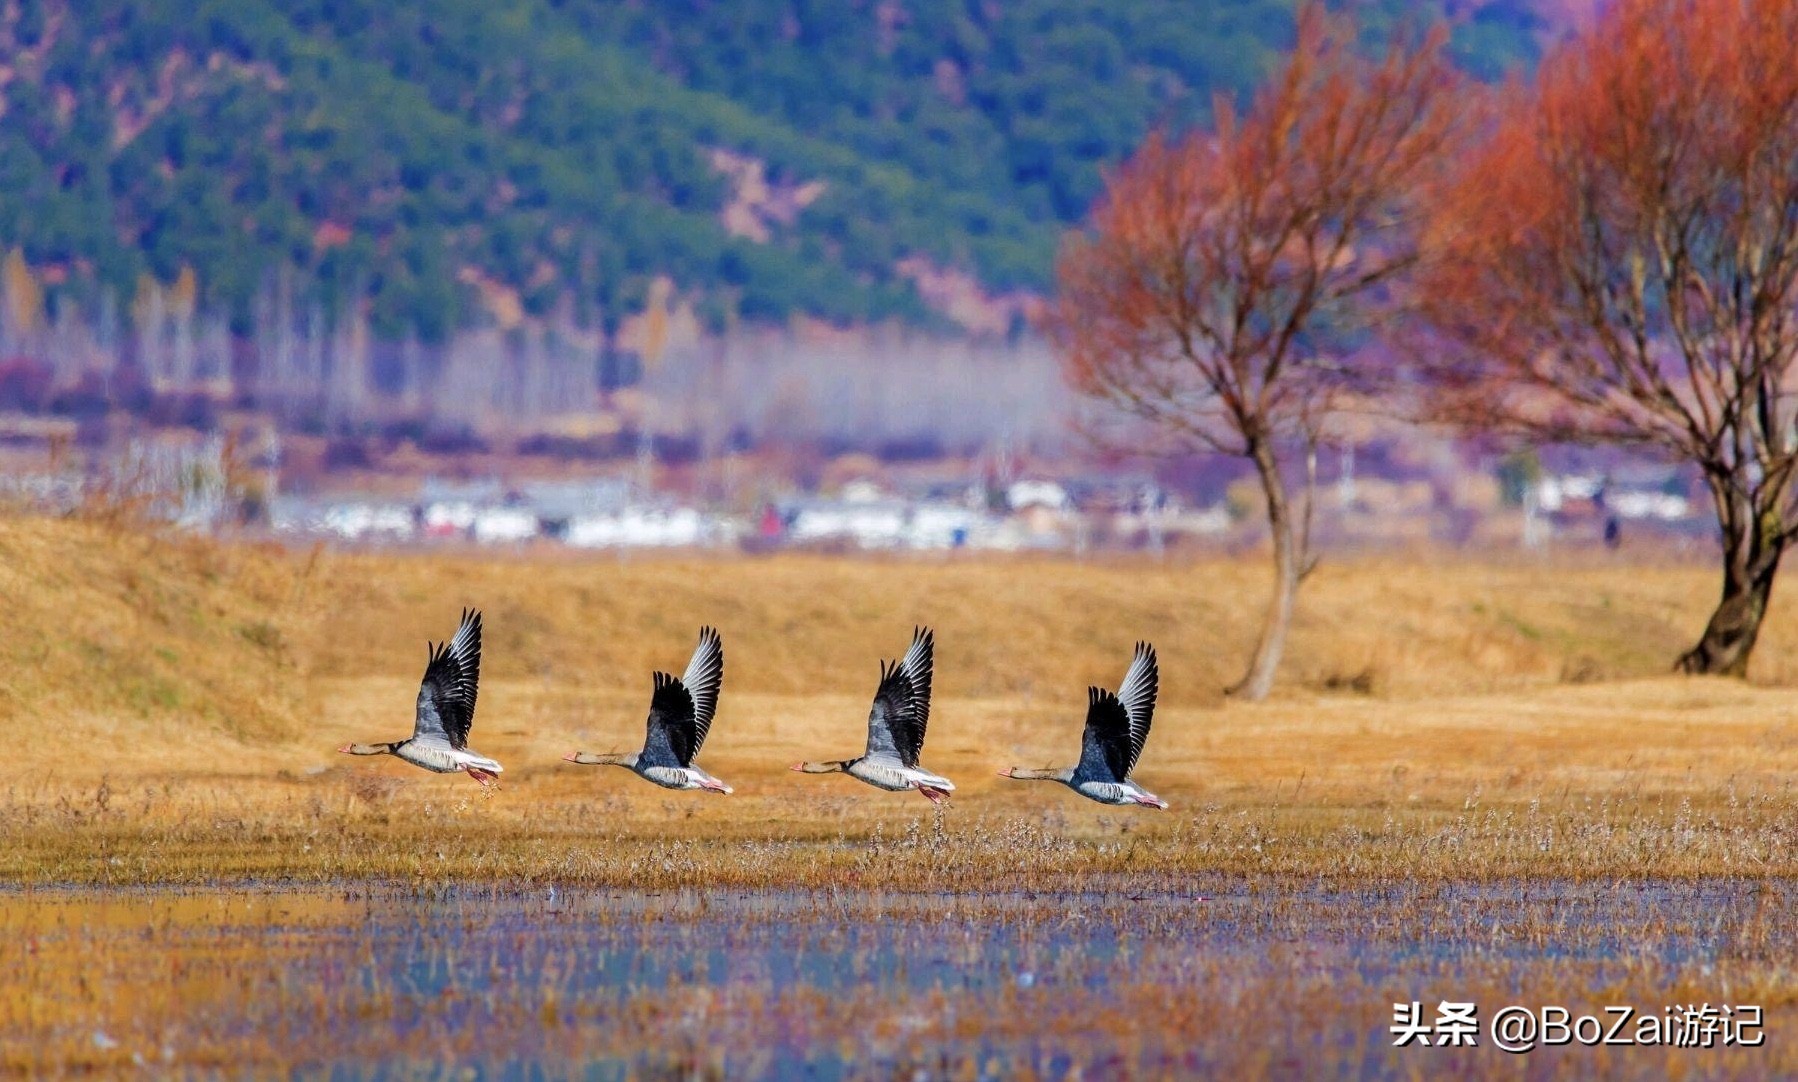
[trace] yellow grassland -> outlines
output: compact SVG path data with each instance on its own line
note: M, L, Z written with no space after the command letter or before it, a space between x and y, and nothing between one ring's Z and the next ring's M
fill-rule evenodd
M1576 558L1507 561L1428 553L1335 559L1306 584L1279 693L1267 704L1225 703L1219 691L1245 659L1267 579L1261 559L1150 560L629 557L467 553L361 554L208 543L95 522L0 518L0 588L8 623L0 642L0 880L16 882L186 882L239 877L554 880L625 885L858 883L939 888L1090 875L1170 876L1201 872L1388 877L1789 875L1798 871L1792 780L1798 773L1798 618L1779 596L1749 681L1670 677L1668 663L1703 624L1716 584L1703 564ZM937 699L923 762L959 783L946 812L842 778L792 775L791 761L857 753L880 657L896 656L920 621L938 629ZM467 779L332 752L341 742L406 736L427 640L449 635L464 604L486 610L486 651L473 747L507 764L502 790L489 796ZM681 671L700 623L721 628L727 649L726 689L702 764L737 787L734 797L665 792L617 770L564 764L567 750L627 750L640 741L653 668ZM1115 685L1138 637L1160 648L1162 703L1137 778L1174 805L1169 813L1099 807L1055 785L1001 780L998 767L1070 764L1076 758L1087 684Z

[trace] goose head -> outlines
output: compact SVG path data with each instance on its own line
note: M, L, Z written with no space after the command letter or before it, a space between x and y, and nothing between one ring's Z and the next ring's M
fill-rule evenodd
M616 765L627 766L631 765L634 759L634 755L614 754L599 754L577 751L564 756L564 761L585 765Z
M791 770L806 773L817 774L847 771L848 761L832 761L812 762L808 761L794 764Z

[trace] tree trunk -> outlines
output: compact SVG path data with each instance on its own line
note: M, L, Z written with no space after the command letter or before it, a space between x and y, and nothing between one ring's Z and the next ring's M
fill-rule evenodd
M1781 553L1777 548L1744 566L1734 559L1727 560L1721 597L1700 641L1678 659L1676 670L1687 673L1744 676L1766 612Z
M1291 511L1276 459L1271 448L1257 442L1251 453L1263 490L1273 547L1275 577L1273 592L1256 647L1244 676L1226 691L1226 695L1250 701L1260 701L1270 693L1283 652L1292 617L1304 556L1297 551Z

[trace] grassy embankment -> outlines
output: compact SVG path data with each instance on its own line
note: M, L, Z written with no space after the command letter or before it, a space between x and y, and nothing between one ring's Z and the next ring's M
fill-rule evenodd
M1715 584L1706 567L1600 561L1529 564L1396 556L1325 563L1304 594L1281 691L1266 705L1224 704L1219 694L1251 639L1265 574L1259 561L1078 562L1050 559L735 559L302 553L147 537L98 524L0 519L0 591L10 619L0 642L0 720L9 771L0 791L0 881L144 883L272 876L311 880L350 876L654 885L698 883L959 888L1105 873L1150 877L1199 872L1395 877L1786 875L1798 873L1792 779L1798 776L1798 614L1779 596L1750 682L1670 678L1666 665L1703 621ZM939 630L938 696L924 762L958 780L957 800L939 817L921 799L785 770L794 759L848 756L859 748L878 658L900 652L915 621ZM448 635L463 604L485 608L489 635L473 746L507 763L503 790L487 797L469 780L332 752L342 741L405 736L427 640ZM701 622L719 625L727 639L727 686L703 764L738 787L732 798L660 791L619 771L560 763L568 749L623 750L639 742L652 668L680 670ZM1175 806L1166 814L1102 808L1052 785L1000 780L997 768L1074 761L1088 682L1114 686L1136 637L1160 647L1164 696L1138 777Z

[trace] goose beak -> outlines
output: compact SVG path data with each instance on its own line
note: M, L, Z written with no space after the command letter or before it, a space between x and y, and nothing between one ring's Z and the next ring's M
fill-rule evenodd
M340 753L350 753L352 745L347 744L335 749Z
M571 752L562 757L564 761L573 762L578 762L579 752Z
M804 765L803 763L795 763L790 768L791 771L803 771Z
M998 772L998 776L1008 778L1012 777L1013 768L1006 768Z

